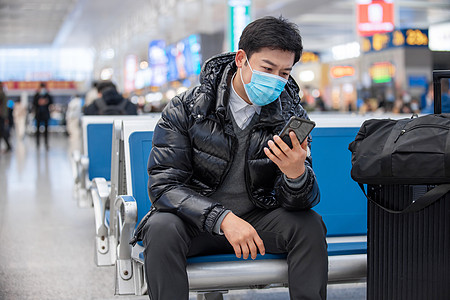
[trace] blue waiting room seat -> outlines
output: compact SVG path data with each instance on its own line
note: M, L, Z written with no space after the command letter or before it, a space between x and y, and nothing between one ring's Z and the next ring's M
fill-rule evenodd
M115 156L118 152L118 140L121 136L114 136L114 132L119 135L121 131L113 130L113 125L114 121L131 120L159 120L160 113L135 116L82 116L82 135L83 141L82 154L74 153L76 169L75 183L77 194L79 207L94 206L95 225L96 237L95 245L96 249L95 261L98 266L115 264L115 253L113 245L115 242L109 239L110 234L109 225L106 217L109 213L109 197L115 198L115 193L112 197L110 184L111 180L111 174L117 174L111 170L111 165L116 165Z
M90 206L93 203L90 200L89 189L94 178L103 178L107 181L110 181L111 167L111 150L112 142L111 138L112 128L112 124L114 120L118 119L122 120L129 119L151 118L159 116L159 114L149 114L140 116L82 116L81 120L82 138L82 152L75 151L72 156L74 172L75 192L75 196L80 207Z

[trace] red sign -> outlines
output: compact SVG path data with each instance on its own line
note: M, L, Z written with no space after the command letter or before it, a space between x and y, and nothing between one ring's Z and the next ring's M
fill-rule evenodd
M355 71L354 67L350 66L335 66L330 69L330 73L333 78L340 78L354 75Z
M377 33L381 33L390 32L394 30L394 5L393 0L357 0L357 26L358 34L362 36L371 36Z
M8 90L36 90L40 87L41 81L9 81L4 83L6 84ZM47 80L46 85L49 90L64 89L77 89L77 87L76 82L72 81L48 81Z

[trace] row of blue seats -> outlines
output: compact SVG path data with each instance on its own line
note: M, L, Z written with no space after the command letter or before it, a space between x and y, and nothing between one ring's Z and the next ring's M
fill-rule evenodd
M83 146L83 154L75 155L77 196L80 204L93 204L96 228L96 253L95 260L98 265L116 265L116 294L144 294L146 289L143 265L142 244L131 247L128 243L136 225L152 206L147 193L147 161L152 145L153 130L160 116L156 115L125 117L86 116L82 118ZM366 254L367 250L366 233L367 208L365 199L358 186L350 177L350 153L347 148L349 143L354 139L364 118L335 115L310 115L317 125L312 134L312 148L313 166L316 173L321 191L321 203L314 208L323 218L328 230L329 282L364 280L366 275ZM188 274L191 291L203 292L201 297L231 289L287 285L287 267L285 255L271 255L259 256L255 261L239 259L231 254L197 257L190 258L188 262Z

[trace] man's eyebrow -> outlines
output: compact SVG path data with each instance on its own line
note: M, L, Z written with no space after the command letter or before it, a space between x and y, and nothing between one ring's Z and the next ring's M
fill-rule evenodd
M262 59L262 61L272 66L276 67L277 65L271 61L267 59ZM289 68L284 68L284 70L286 70L291 71L292 69L292 67L287 67Z

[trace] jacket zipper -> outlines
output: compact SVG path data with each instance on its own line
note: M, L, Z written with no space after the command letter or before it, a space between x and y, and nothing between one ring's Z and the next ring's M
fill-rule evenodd
M208 196L212 194L213 194L222 183L227 175L230 169L235 156L237 140L236 136L230 135L230 136L232 140L231 152L229 153L231 154L230 159L225 170L222 175L216 188L205 196Z
M265 127L268 127L265 125L274 125L271 127L275 127L283 123L283 121L281 121L274 124L268 123L270 122L260 123L258 124L252 128L249 139L247 141L245 157L244 173L245 183L246 189L249 196L249 198L254 205L258 207L261 207L261 203L260 203L255 199L254 198L247 183L248 179L248 165L247 163L249 158L248 155L249 155L248 151L250 143L251 136L255 133L257 129ZM264 203L263 206L265 206Z
M450 128L450 127L442 125L436 124L423 124L421 125L416 125L408 129L405 129L401 130L399 134L395 140L394 143L396 143L400 137L401 136L408 132L413 130L416 129L425 127L438 128L449 130Z

